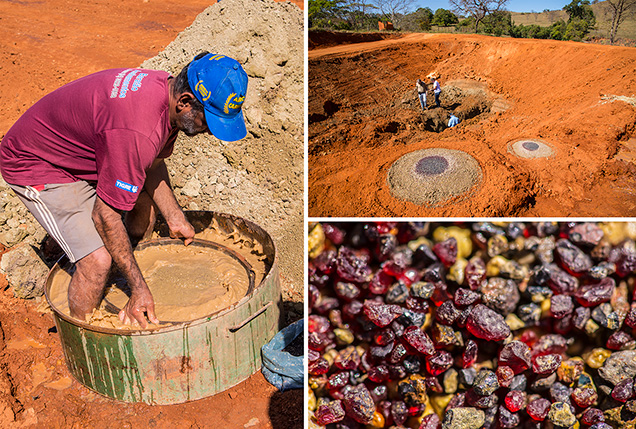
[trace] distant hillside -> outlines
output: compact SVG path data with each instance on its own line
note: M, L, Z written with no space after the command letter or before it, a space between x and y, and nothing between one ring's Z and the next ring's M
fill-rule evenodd
M567 21L568 17L567 13L562 10L557 10L538 13L525 13L511 12L512 20L515 24L548 26L560 19ZM611 22L611 14L605 1L591 5L597 20L596 28L589 35L599 37L609 37L609 33ZM617 37L627 39L636 40L636 16L632 12L631 16L628 16L618 29Z

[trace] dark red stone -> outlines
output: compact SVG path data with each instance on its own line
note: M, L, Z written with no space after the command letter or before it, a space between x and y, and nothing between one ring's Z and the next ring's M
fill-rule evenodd
M479 338L491 341L500 341L506 338L510 335L510 329L504 320L504 317L482 304L477 304L470 313L467 320L466 326L470 333L476 337Z

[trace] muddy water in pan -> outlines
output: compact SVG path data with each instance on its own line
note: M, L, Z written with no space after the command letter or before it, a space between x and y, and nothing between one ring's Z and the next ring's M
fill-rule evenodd
M154 298L156 315L162 323L191 321L204 317L229 306L242 298L248 291L250 284L248 270L234 255L216 248L177 244L169 244L146 247L135 252L135 257ZM125 280L120 277L112 279L107 287L104 300L88 319L88 323L101 327L127 329L139 329L139 326L126 326L121 323L116 314L117 310L122 308L127 304L129 291ZM70 316L67 296L71 273L61 270L53 279L50 296L52 304L61 312ZM256 280L260 281L263 273L257 268Z

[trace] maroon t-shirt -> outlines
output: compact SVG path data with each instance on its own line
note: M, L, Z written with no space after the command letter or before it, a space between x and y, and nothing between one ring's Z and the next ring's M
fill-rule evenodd
M169 120L169 97L168 72L137 69L113 69L99 72L72 82L47 95L25 112L7 133L0 144L0 170L5 181L13 185L28 186L73 182L83 180L97 183L96 194L115 209L132 210L144 183L147 170L156 158L167 158L172 152L176 132L172 133Z

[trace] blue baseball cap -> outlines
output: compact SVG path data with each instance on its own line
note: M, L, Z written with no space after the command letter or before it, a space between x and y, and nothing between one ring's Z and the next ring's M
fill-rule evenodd
M226 56L218 54L208 54L199 59L192 61L188 67L187 72L188 82L196 98L204 105L205 117L210 132L220 140L229 141L235 141L244 138L247 132L241 107L245 99L248 81L247 75L238 61Z

